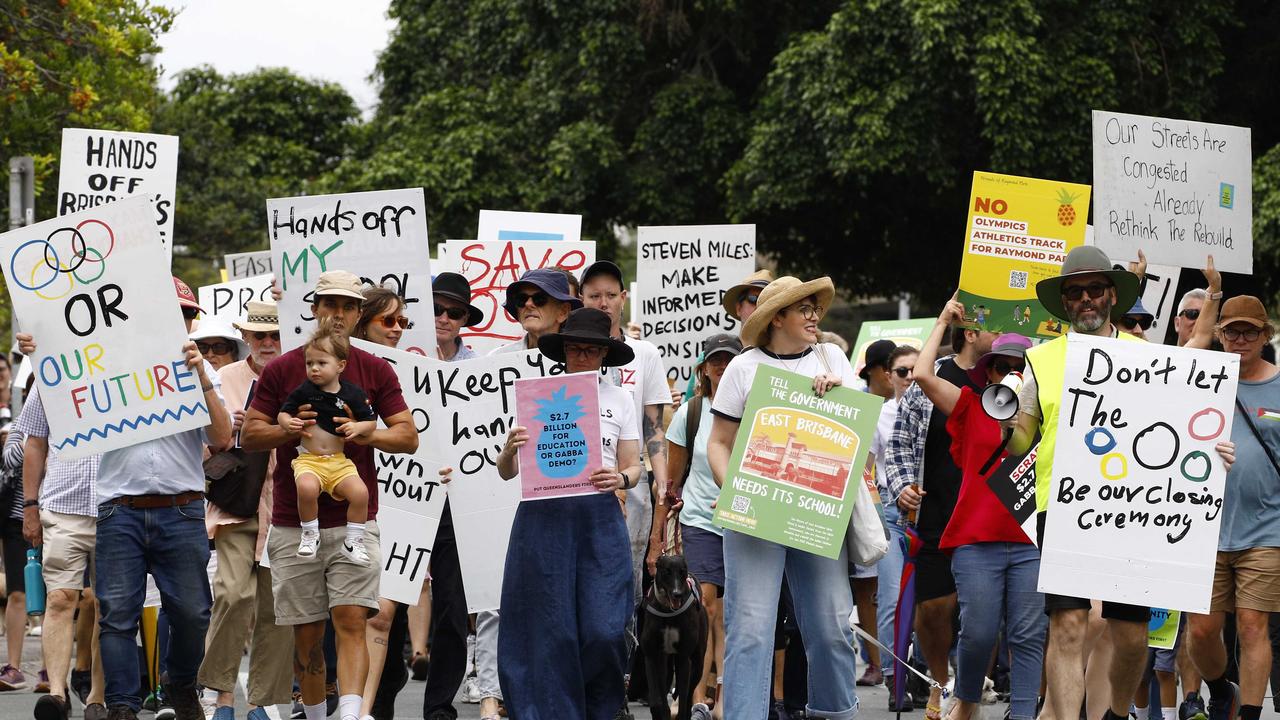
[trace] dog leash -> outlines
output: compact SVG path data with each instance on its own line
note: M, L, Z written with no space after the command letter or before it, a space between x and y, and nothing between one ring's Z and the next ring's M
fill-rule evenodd
M947 688L926 675L922 673L910 664L900 658L890 649L881 644L878 639L868 633L856 623L850 621L850 626L859 636L872 643L891 656L901 665L927 683L931 688L939 690L943 699L949 698L951 693Z
M662 554L666 555L681 554L678 515L674 513L669 513L664 528L664 534Z

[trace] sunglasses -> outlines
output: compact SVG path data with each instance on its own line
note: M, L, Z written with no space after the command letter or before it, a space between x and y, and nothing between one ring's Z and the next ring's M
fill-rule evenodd
M754 305L758 304L759 293L754 294L745 294L740 298L740 302L746 302Z
M224 341L210 342L198 342L196 343L199 351L203 354L213 354L217 355L230 354L233 349L233 345Z
M401 329L409 329L413 327L413 323L408 318L404 316L393 317L389 315L385 315L378 318L381 325L387 329L392 329L398 325ZM438 311L440 306L436 306Z
M592 358L603 353L608 349L600 345L571 345L565 344L564 349L566 356L572 354L582 358Z
M535 307L544 307L551 299L550 295L542 291L534 293L522 293L511 296L509 307L517 309L524 307L527 302L531 300Z
M1236 341L1242 338L1247 342L1254 342L1261 336L1261 330L1257 328L1252 328L1245 330L1241 330L1233 328L1222 328L1220 331L1221 335L1228 341Z
M1000 359L996 359L991 365L997 373L1002 375L1006 375L1011 372L1023 372L1025 368L1025 362L1012 362Z
M1126 330L1131 330L1140 325L1144 331L1150 328L1153 323L1153 319L1146 316L1124 316L1118 321L1121 327Z
M1201 313L1200 309L1186 309L1178 313L1179 316L1193 321L1198 319Z
M1109 283L1094 282L1087 285L1078 285L1062 288L1062 296L1068 300L1073 301L1078 301L1087 292L1090 299L1098 299L1109 289L1115 286Z
M186 307L181 308L184 319L190 320L195 319L199 315L199 311L194 308Z
M278 331L272 332L266 332L256 331L251 334L255 340L260 342L265 340L269 337L278 343L280 340L280 334Z
M901 379L905 379L913 372L913 368L909 367L897 367L890 370Z
M449 319L457 321L466 317L469 313L468 309L456 307L447 307L440 304L434 304L434 310L435 318L445 314Z

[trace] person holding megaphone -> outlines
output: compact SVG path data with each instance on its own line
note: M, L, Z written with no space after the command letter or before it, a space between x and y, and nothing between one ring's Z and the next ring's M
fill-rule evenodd
M956 507L938 545L941 550L950 553L961 619L957 653L956 704L946 720L969 720L981 699L985 676L1002 623L1007 633L1011 655L1011 719L1036 718L1047 626L1043 596L1036 591L1040 557L1034 544L988 486L987 479L999 465L991 460L1004 458L1005 436L998 417L1012 417L1018 410L1017 391L1030 339L1015 333L1000 334L968 374L976 386L985 388L981 395L969 387L958 387L934 373L935 358L947 328L965 323L964 308L954 295L944 308L917 361L914 379L938 411L948 416L946 428L951 438L951 456L964 475Z

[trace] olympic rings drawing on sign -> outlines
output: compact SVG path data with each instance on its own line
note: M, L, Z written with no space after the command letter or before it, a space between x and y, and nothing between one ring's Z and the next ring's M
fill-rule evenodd
M1193 482L1206 482L1211 472L1212 465L1209 457L1204 451L1196 450L1189 453L1184 457L1180 466L1180 470L1184 478ZM1203 475L1192 477L1187 471L1187 465L1189 461L1196 458L1200 459L1204 461L1204 471Z
M1084 436L1084 441L1088 449L1095 455L1104 455L1114 449L1117 443L1113 435L1106 429L1102 427L1094 427ZM1095 438L1101 435L1105 437L1105 442L1100 445L1095 444Z
M91 284L101 278L106 272L105 260L114 251L115 239L113 229L103 221L91 218L83 221L73 227L61 227L50 232L44 240L36 239L21 243L10 259L10 275L16 284L46 300L55 300L64 297L74 289L77 281L83 285ZM100 225L105 231L109 242L105 251L89 245L89 241L80 230L91 224ZM29 246L42 245L40 261L32 262L30 274L20 273L17 266L19 257ZM70 254L73 260L69 265L63 262L54 240L63 233L71 233ZM67 276L68 288L58 295L51 295L41 292L63 275ZM78 271L86 262L99 264L99 272L91 277L81 276ZM52 273L46 279L38 276L42 270ZM25 283L21 278L25 276L29 278Z
M1217 438L1222 433L1225 428L1225 415L1219 410L1212 407L1208 407L1191 416L1188 422L1188 433L1194 440L1207 441ZM1202 435L1195 432L1195 425L1197 420L1202 417L1211 414L1216 415L1219 421L1218 429L1211 433Z
M1103 457L1100 464L1101 475L1108 480L1118 480L1127 476L1127 458L1122 454L1117 452L1111 453ZM1109 471L1109 461L1115 459L1119 459L1121 464L1119 472L1114 474Z

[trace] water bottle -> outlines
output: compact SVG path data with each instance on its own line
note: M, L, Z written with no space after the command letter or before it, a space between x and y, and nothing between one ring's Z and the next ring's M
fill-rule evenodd
M44 614L46 601L45 587L42 575L42 566L38 556L39 551L35 549L27 549L27 562L24 569L24 577L26 589L26 608L29 616L39 616Z

